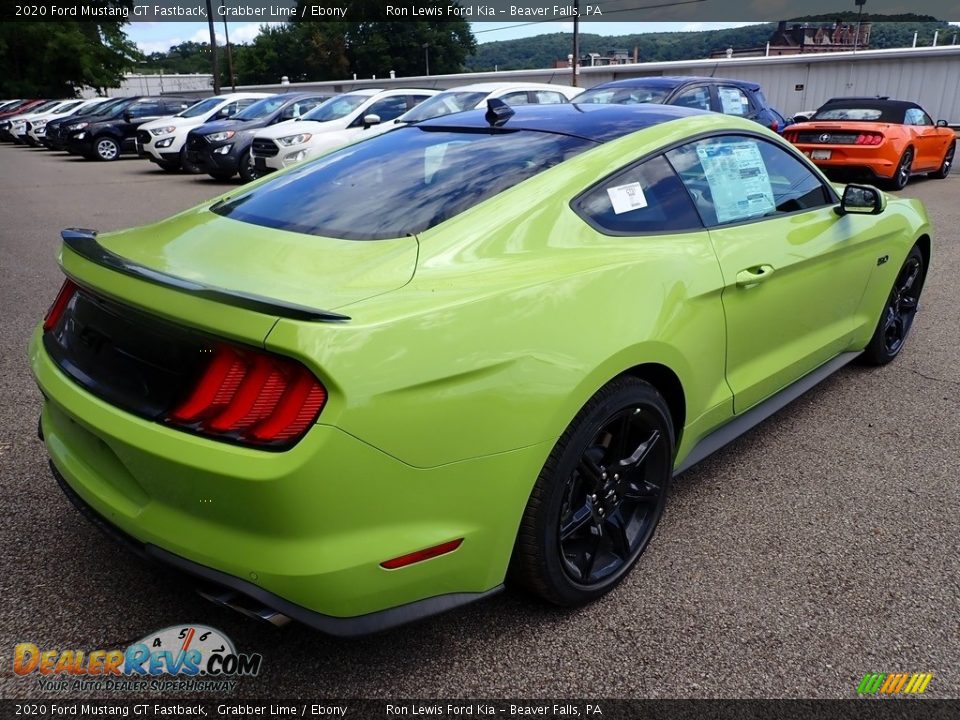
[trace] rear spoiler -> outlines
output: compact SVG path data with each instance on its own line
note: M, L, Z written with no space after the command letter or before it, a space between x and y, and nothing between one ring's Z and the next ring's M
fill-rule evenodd
M64 245L82 257L98 265L139 279L206 299L266 314L297 320L328 322L349 321L349 316L255 295L216 287L181 278L137 264L106 249L96 239L96 231L78 228L69 228L60 232Z

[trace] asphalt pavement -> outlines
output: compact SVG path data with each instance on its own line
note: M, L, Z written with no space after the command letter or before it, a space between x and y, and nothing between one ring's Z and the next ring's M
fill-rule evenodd
M935 228L934 257L917 320L902 356L885 368L848 367L730 446L676 480L657 537L628 579L605 599L577 611L558 611L513 589L480 604L377 636L354 640L336 640L295 624L276 630L212 605L110 543L70 505L51 478L36 430L41 398L29 373L26 342L63 281L56 260L62 228L74 226L111 230L155 221L231 188L202 176L169 175L145 161L90 162L47 151L0 144L0 697L42 697L35 680L14 676L11 660L15 643L87 650L120 647L162 627L194 622L222 629L242 651L263 653L261 674L240 680L233 697L420 698L520 697L651 698L851 697L865 672L933 672L928 697L960 697L960 481L960 172L946 180L915 179L902 194L925 200Z

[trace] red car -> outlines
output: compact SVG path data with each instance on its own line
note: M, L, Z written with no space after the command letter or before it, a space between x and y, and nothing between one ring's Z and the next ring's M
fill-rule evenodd
M839 180L865 180L898 190L905 186L912 175L926 173L935 178L946 178L952 167L956 150L956 135L943 120L935 122L917 103L879 98L837 98L826 102L808 121L790 125L783 134L827 174Z
M0 120L10 117L28 112L34 107L47 101L43 99L28 99L26 100L22 100L14 104L3 109L0 113Z

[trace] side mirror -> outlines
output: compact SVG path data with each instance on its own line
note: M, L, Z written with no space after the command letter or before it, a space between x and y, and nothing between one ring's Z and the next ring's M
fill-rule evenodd
M948 127L948 124L946 120L940 120L936 121L936 126L939 127L944 127L944 128Z
M835 208L835 212L841 216L848 214L865 214L876 215L882 213L886 207L886 196L874 186L850 184L845 187L840 205Z
M133 118L133 114L126 110L123 114L123 118L125 122L132 122Z
M377 114L368 114L363 117L363 125L364 129L371 127L369 126L380 124L381 120Z

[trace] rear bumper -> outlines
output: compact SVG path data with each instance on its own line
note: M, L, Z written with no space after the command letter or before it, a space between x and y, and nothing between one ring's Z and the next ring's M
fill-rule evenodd
M331 617L292 603L251 583L199 564L168 552L157 546L141 543L112 524L98 513L77 494L51 461L51 471L62 492L82 515L110 538L135 554L142 560L157 564L179 575L204 597L254 618L278 625L277 617L294 620L325 633L341 637L355 637L382 631L456 608L496 594L503 589L502 584L483 593L454 593L430 598L402 606L351 618Z
M875 148L869 148L843 145L813 144L797 144L798 149L827 174L848 179L888 179L893 178L899 159L889 159L878 155ZM811 155L817 151L830 151L830 158L815 158Z
M537 446L427 469L410 467L333 426L317 425L295 446L286 452L266 452L211 441L127 414L89 394L60 371L43 348L39 330L31 341L31 369L45 397L40 425L51 462L77 500L153 558L206 582L225 587L285 615L332 634L349 635L375 631L464 604L496 592L502 584L527 494L548 448ZM464 538L463 545L451 553L396 570L382 569L380 562L456 538Z

